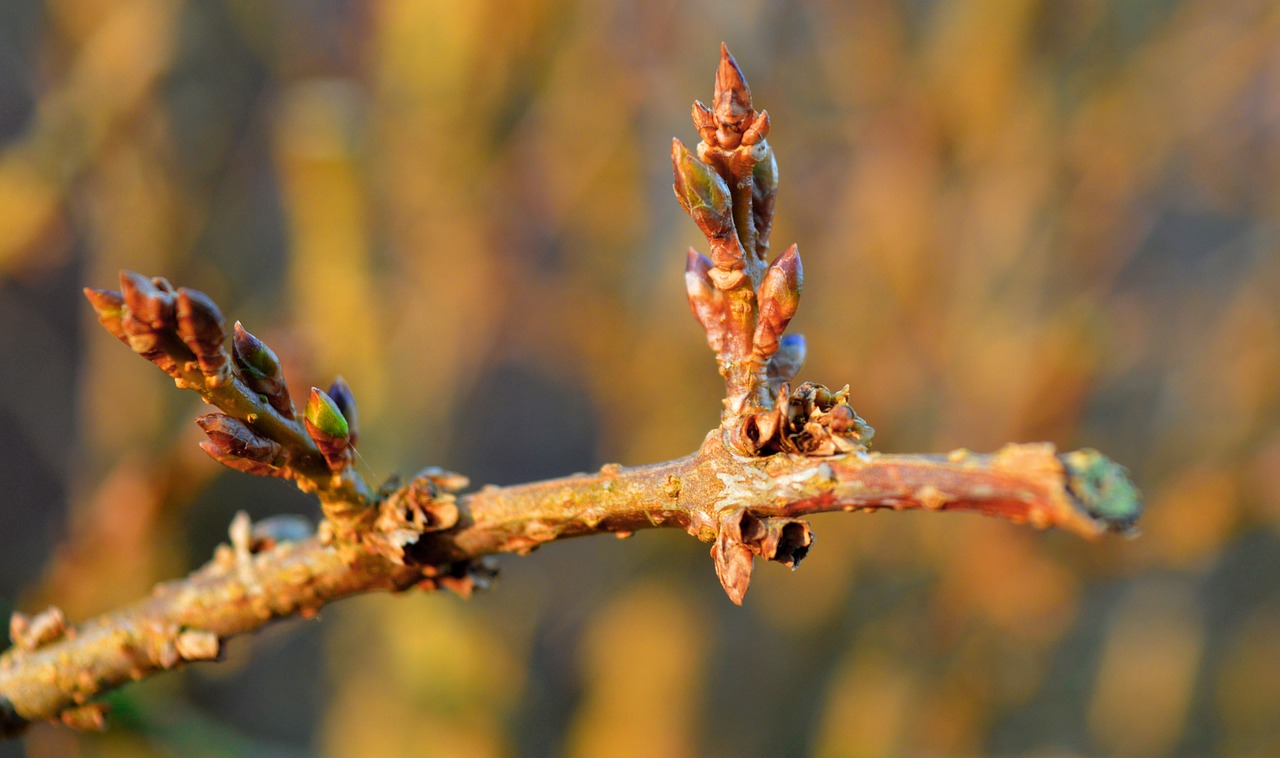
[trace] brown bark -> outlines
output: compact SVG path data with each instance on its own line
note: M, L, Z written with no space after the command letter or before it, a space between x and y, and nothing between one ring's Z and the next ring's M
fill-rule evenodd
M630 468L607 465L598 472L503 488L488 487L459 499L454 527L430 533L430 519L419 519L406 540L406 522L393 513L359 544L334 543L316 535L299 541L252 539L243 521L233 532L234 547L223 546L212 561L188 577L158 585L149 597L71 628L24 637L0 658L0 731L12 736L33 720L61 718L68 723L97 723L98 711L80 708L103 691L192 661L217 658L222 641L289 616L309 616L329 602L368 591L466 585L456 567L497 552L525 553L554 540L606 533L623 534L654 527L677 527L736 556L724 580L732 598L740 602L755 554L786 563L799 561L808 547L808 526L794 519L818 512L882 509L971 510L1041 527L1058 526L1089 536L1130 527L1132 520L1102 517L1094 488L1083 487L1081 477L1100 466L1119 477L1116 467L1092 451L1057 455L1049 445L1012 445L995 454L905 455L854 453L823 458L784 454L747 458L726 451L718 429L710 434L698 453L666 463ZM727 548L716 542L725 522L735 525ZM398 512L406 501L393 495L384 502ZM396 561L396 538L405 548L405 563ZM406 497L417 481L396 493Z

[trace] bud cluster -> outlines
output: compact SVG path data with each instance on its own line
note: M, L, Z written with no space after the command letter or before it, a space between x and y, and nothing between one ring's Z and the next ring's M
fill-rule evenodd
M230 468L257 475L293 478L302 488L324 492L332 489L362 499L365 488L352 467L357 415L354 397L345 381L338 377L327 392L312 388L303 419L297 417L280 361L271 348L236 321L228 350L225 319L212 298L197 290L173 287L167 280L125 271L120 274L120 291L91 289L84 291L100 322L112 334L173 377L177 386L194 389L220 411L201 415L195 420L208 437L200 445L209 455Z
M702 140L694 154L675 138L672 153L675 197L707 239L710 257L689 249L685 276L687 293L693 313L704 330L727 384L722 423L727 445L740 454L764 454L783 451L823 456L851 450L870 439L870 430L842 399L821 411L802 402L793 413L787 387L805 361L804 337L784 334L797 309L804 282L803 267L795 244L766 265L777 185L777 164L767 138L771 126L768 112L753 110L750 90L735 60L722 44L712 106L695 101L692 118ZM814 425L823 425L824 433L819 436ZM847 411L831 410L841 404Z

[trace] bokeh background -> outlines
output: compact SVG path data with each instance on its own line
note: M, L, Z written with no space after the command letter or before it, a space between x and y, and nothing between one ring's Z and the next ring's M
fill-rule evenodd
M365 596L231 643L227 662L160 677L113 695L114 726L99 737L40 727L1 756L1082 755L1280 755L1280 6L1269 0L1052 0L745 2L202 0L3 0L0 24L0 614L56 602L78 621L203 563L235 514L315 513L289 486L221 470L196 448L198 402L98 328L78 288L111 285L123 266L204 290L277 349L296 387L347 376L362 406L362 451L373 479L435 463L468 473L476 484L523 482L611 463L647 463L688 453L717 421L720 379L682 293L684 248L701 240L670 195L669 138L695 141L688 105L710 95L719 41L727 41L772 120L782 179L774 244L800 243L809 284L793 327L810 338L805 379L845 384L883 451L991 449L1015 439L1100 448L1128 466L1149 500L1142 538L1087 541L974 516L901 513L817 518L817 547L797 574L762 566L741 610L722 596L704 546L675 531L557 544L527 558L504 557L497 591L464 602L450 595Z

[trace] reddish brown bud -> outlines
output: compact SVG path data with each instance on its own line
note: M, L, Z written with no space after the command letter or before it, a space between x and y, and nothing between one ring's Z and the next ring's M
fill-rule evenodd
M355 448L358 438L358 413L355 398L346 380L339 375L332 383L327 393L332 399L347 423L349 432L350 444Z
M255 476L271 476L279 474L280 470L271 465L229 455L223 452L210 440L202 440L199 444L200 448L216 461L232 469Z
M122 294L116 291L90 288L86 287L82 291L93 308L100 324L115 337L125 343L129 343L128 337L124 330L121 322L124 314L124 302Z
M717 125L714 112L699 100L693 103L692 118L694 125L703 142L707 145L717 145L716 134Z
M132 317L155 331L170 329L176 326L174 311L174 296L169 286L157 286L155 282L135 272L124 270L120 272L121 293ZM159 279L165 285L169 284L165 280Z
M696 318L706 334L710 347L718 355L722 352L725 336L725 320L724 297L721 292L714 284L710 275L713 266L711 260L691 248L689 248L685 277L687 293L691 308Z
M768 357L778 350L778 341L797 309L803 285L803 271L797 247L793 244L769 266L758 292L759 315L754 338L755 349L759 355Z
M294 410L279 360L270 347L242 327L238 320L234 325L233 352L235 363L246 383L252 390L264 396L269 404L283 416L288 419L294 418Z
M726 536L723 530L711 549L711 554L718 579L729 598L735 605L742 605L743 599L749 586L754 557L751 551L745 545Z
M747 145L755 145L765 140L769 134L770 126L770 121L767 109L756 114L749 128L743 133L742 144Z
M202 415L196 418L197 423L221 453L262 463L272 463L280 456L282 449L280 444L259 434L243 422L225 414L215 412Z
M754 114L751 103L751 93L741 70L723 42L721 48L721 59L717 69L713 102L712 106L718 123L717 138L720 146L727 149L737 148L741 141L742 133L750 127Z
M197 290L183 288L178 291L176 310L178 334L197 359L203 374L209 377L224 375L229 356L224 346L225 337L223 316L214 302L205 294Z

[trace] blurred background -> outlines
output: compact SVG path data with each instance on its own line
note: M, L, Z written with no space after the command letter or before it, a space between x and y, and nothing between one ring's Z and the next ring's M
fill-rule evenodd
M38 726L1 756L471 756L1280 755L1280 6L1268 0L713 2L214 0L3 0L0 20L0 615L57 603L76 621L128 601L206 561L234 514L316 513L313 504L287 486L222 470L197 449L199 402L98 328L78 289L112 286L123 266L204 290L276 349L295 388L347 377L362 407L362 451L374 480L437 463L499 485L689 453L718 421L720 378L682 292L684 249L702 239L670 195L670 137L695 142L689 103L710 97L720 40L727 41L772 123L782 180L773 245L800 244L809 284L792 329L808 335L811 360L799 377L851 388L883 451L991 450L1010 440L1097 447L1128 466L1148 498L1142 538L1087 541L974 516L909 513L819 517L815 551L796 574L763 565L741 609L719 589L705 546L675 531L556 544L527 558L505 557L497 590L465 602L446 593L364 596L230 643L227 661L153 679L112 696L113 726L102 736Z

